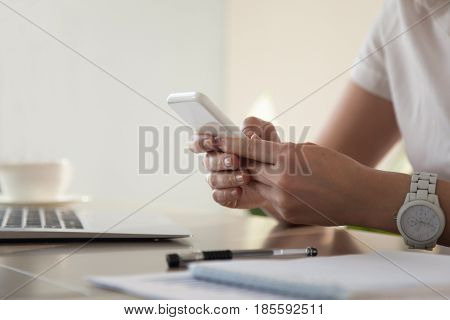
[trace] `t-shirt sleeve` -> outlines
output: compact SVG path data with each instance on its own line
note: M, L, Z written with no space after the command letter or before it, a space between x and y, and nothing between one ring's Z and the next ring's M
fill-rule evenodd
M385 50L383 47L386 43L386 27L393 24L391 20L395 12L392 12L392 1L386 1L382 9L365 40L363 45L358 54L353 67L351 76L354 83L371 93L391 101L391 95L389 83L389 79L385 55Z

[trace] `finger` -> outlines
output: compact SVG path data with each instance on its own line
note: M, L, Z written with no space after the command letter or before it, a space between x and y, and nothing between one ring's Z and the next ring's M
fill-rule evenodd
M211 188L216 189L221 189L232 188L244 185L250 182L251 178L246 173L239 171L224 171L220 172L215 172L207 175L207 181L211 187Z
M237 156L255 160L262 162L271 164L275 164L282 145L278 143L274 142L257 139L249 139L245 137L241 136L223 136L216 139L218 148L225 153L229 153L237 155Z
M236 208L238 204L239 200L240 197L242 193L242 189L239 187L235 187L237 188L219 189L214 189L213 193L212 194L214 200L219 204L226 207L232 208Z
M229 154L221 152L216 152L208 152L204 158L204 165L207 170L211 171L215 171L234 170L238 169L240 165L240 161L238 157L233 154Z
M264 199L253 186L259 182L252 181L248 184L241 187L242 192L238 200L237 205L238 208L247 209L262 207L260 208L265 207L265 203L266 201ZM266 188L270 188L267 185Z
M255 181L269 186L273 186L275 181L279 175L279 173L273 165L267 164L252 160L246 159L245 165L241 165L241 170L245 170L250 179Z
M280 139L276 130L276 129L272 123L263 120L256 117L247 117L243 123L243 127L242 132L249 138L255 136L259 137L264 140L276 142L280 142Z
M207 135L197 135L193 137L193 139L189 144L189 148L192 152L196 153L200 153L217 150L217 145L216 140L213 136Z

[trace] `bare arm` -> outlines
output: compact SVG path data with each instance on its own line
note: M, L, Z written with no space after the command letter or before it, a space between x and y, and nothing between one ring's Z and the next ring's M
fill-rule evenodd
M406 194L409 190L411 180L411 176L406 174L369 169L364 177L366 183L364 186L365 191L362 192L361 200L365 203L365 207L360 207L358 214L353 216L349 215L342 217L344 224L357 225L380 229L398 233L396 222L393 218L403 204ZM450 247L450 181L440 179L437 183L436 191L439 198L440 205L446 216L446 225L442 235L437 243Z
M327 225L356 225L398 232L394 217L402 205L409 188L411 177L405 174L377 170L373 168L399 138L400 134L397 126L392 104L388 101L371 94L354 84L350 83L327 129L320 138L320 143L325 145L282 143L277 139L257 139L243 139L239 137L220 138L216 142L215 148L221 152L210 153L205 165L212 172L208 181L213 189L214 200L224 206L235 208L249 208L258 207L265 208L278 218L292 224ZM437 190L441 206L450 222L450 181L438 180ZM292 169L298 168L298 159L307 159L312 175L292 174ZM251 118L246 121L246 128L251 124L251 128L267 128L267 123L259 119ZM450 246L450 223L448 223L438 243ZM240 169L239 158L252 159L257 162L249 162L244 173ZM232 165L224 163L225 154L232 155ZM196 140L195 146L208 145ZM283 169L273 175L273 168ZM202 148L193 148L193 151L202 152Z
M399 130L397 125L392 103L389 101L369 93L352 82L350 82L343 95L332 117L319 138L318 144L345 154L367 166L374 167L400 138Z
M367 166L374 167L400 138L400 134L391 102L367 92L354 83L350 82L333 115L319 139L319 144L345 154ZM409 188L410 176L400 173L386 172L374 170L366 177L370 193L366 194L363 198L367 205L364 215L343 216L343 223L367 226L397 232L394 216L403 203L405 195ZM446 214L446 220L450 222L450 181L440 180L437 187L440 204ZM450 223L448 223L439 241L442 245L450 245ZM386 192L386 184L391 186L390 192ZM385 199L380 203L379 198Z

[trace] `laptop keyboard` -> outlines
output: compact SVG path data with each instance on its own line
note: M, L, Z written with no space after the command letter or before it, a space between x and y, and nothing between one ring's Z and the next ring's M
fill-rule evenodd
M12 209L7 220L6 219L5 227L8 228L21 227L22 217L22 211L23 210L14 208L15 209Z
M19 228L30 228L53 229L83 229L83 226L80 220L74 211L70 209L60 208L34 208L24 207L20 208L12 207L0 208L0 229Z

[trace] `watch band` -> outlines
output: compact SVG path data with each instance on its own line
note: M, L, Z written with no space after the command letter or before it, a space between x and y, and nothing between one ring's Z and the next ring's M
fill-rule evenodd
M406 202L417 200L424 200L439 206L438 199L436 192L437 174L430 173L424 172L414 172L411 179L410 191L407 195Z
M405 203L417 200L422 200L427 201L435 205L439 206L438 198L436 192L437 174L430 173L424 172L414 172L411 179L410 192L406 195ZM436 244L435 242L427 244L420 245L411 243L405 239L405 243L411 248L416 249L424 249L431 250Z

